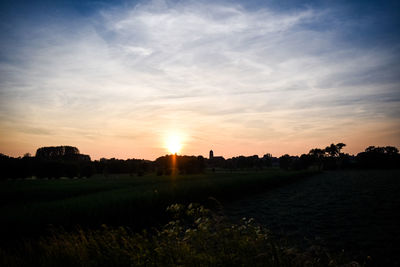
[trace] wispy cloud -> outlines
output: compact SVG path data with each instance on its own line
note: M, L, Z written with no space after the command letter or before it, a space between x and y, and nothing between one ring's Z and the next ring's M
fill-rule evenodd
M341 29L329 9L324 10L309 8L287 12L275 12L267 7L256 10L248 10L237 4L208 3L200 1L171 3L162 1L153 1L126 8L117 7L102 10L88 18L72 18L73 22L51 25L31 26L29 38L20 37L18 45L4 44L2 50L12 55L0 62L0 124L10 126L14 131L2 132L2 139L12 134L26 135L30 128L53 132L53 142L60 135L60 141L71 139L90 149L90 145L79 139L82 135L94 140L117 143L134 151L138 147L158 148L144 155L151 158L161 151L159 139L172 128L187 133L187 153L204 153L208 148L207 143L233 144L239 149L243 143L254 142L249 148L254 153L265 151L280 153L279 146L272 143L285 142L289 144L311 139L316 142L338 141L357 134L365 126L385 118L387 125L399 125L399 75L399 47L394 46L390 49L358 47L339 39ZM319 30L315 25L331 22L332 27ZM399 136L391 136L392 141L400 143ZM238 152L228 149L225 153L229 155ZM288 152L299 153L300 146ZM31 135L38 135L41 131L33 131Z

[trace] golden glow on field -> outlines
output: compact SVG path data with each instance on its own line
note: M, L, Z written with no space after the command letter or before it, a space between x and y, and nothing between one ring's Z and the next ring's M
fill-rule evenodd
M166 147L169 153L174 154L179 153L182 147L182 139L180 135L176 134L172 134L168 136L166 140Z

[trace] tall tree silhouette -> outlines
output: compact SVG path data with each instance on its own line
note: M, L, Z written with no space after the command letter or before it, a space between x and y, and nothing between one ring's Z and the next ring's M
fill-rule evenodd
M339 157L342 149L343 149L344 146L347 146L343 143L340 143L336 144L336 145L332 143L331 145L326 147L325 150L326 153L331 157Z
M314 148L309 151L309 155L313 158L314 163L317 165L319 171L320 170L323 168L323 159L325 154L325 150L318 148Z

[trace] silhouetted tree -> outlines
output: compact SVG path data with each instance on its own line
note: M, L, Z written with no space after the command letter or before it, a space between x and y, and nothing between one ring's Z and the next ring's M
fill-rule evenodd
M302 154L299 159L299 169L307 169L313 166L314 162L315 164L314 157L309 154Z
M187 156L171 155L167 155L162 157L157 158L155 162L155 166L157 175L161 175L164 174L169 175L173 173L173 169L177 170L181 174L187 174L202 173L205 168L205 161L204 157L200 156ZM172 166L174 161L177 166ZM173 159L175 156L175 161Z
M322 170L323 166L323 161L325 153L325 150L317 148L316 148L309 150L309 155L311 156L313 163L317 166L318 170Z
M358 153L356 159L358 167L365 168L399 168L400 164L400 157L399 152L397 148L392 146L380 147L370 146L365 149L365 152Z
M346 146L344 143L340 143L336 144L336 145L332 143L331 145L326 147L325 149L325 153L326 153L331 157L339 157L342 149L345 145Z
M272 162L273 158L271 154L269 153L268 153L264 155L262 159L262 163L263 163L262 165L266 167L270 167L272 166Z
M37 149L36 154L36 158L48 160L59 160L72 155L77 155L79 154L79 150L75 147L69 146L57 146L55 147L51 146L49 147L44 147Z
M284 155L279 158L279 164L280 168L287 170L288 170L291 164L291 157L287 154Z

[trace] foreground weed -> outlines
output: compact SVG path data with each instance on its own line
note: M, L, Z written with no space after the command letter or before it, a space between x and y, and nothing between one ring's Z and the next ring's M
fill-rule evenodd
M256 224L254 220L245 218L238 224L233 224L229 222L222 216L198 204L183 205L175 204L168 207L167 211L171 213L173 220L160 229L135 233L124 227L110 228L104 225L98 230L85 230L80 229L72 233L60 230L56 231L49 237L43 238L33 243L25 242L18 252L0 251L0 265L5 266L146 266L335 266L342 264L327 254L315 252L301 252L280 242L273 239L268 231ZM354 261L351 266L359 266Z

